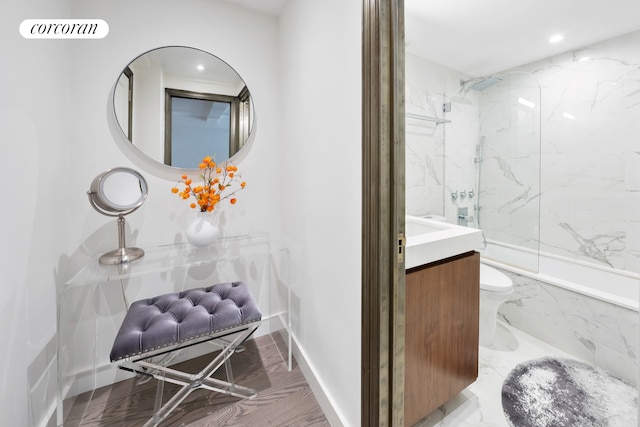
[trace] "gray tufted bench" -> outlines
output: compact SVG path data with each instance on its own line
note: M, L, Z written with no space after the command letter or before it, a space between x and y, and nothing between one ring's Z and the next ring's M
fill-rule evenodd
M236 350L259 326L262 316L245 282L233 282L162 295L132 303L115 339L110 356L112 362L117 362L119 368L156 378L159 382L154 417L144 425L157 425L194 390L199 387L244 398L252 398L256 396L255 390L234 384L228 359ZM177 352L189 346L216 339L222 350L202 371L196 374L185 373L167 366L177 356ZM165 381L184 386L166 404L162 406L162 385ZM227 382L210 377L224 364L227 371Z

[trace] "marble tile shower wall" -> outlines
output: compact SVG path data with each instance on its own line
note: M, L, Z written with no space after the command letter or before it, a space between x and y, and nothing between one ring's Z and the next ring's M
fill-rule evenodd
M542 141L541 147L540 232L540 250L607 267L638 272L640 256L640 99L640 31L578 50L559 55L521 67L517 70L530 73L538 80L542 89L541 121Z
M406 112L433 118L451 120L450 124L437 124L433 122L409 118L406 122L406 213L412 215L438 214L447 216L449 221L455 221L455 204L472 208L472 200L468 199L452 201L450 196L452 192L473 189L475 183L473 164L474 146L478 138L478 96L474 93L466 95L461 91L460 81L469 79L472 77L408 53L406 63ZM442 106L446 103L450 103L451 111L445 113Z
M638 313L634 311L527 277L506 271L502 271L514 281L514 295L500 307L498 316L505 322L568 353L608 370L632 384L637 385L638 359L640 352L638 346Z
M493 197L491 205L497 207L492 217L485 211L482 227L487 235L525 246L536 247L539 234L540 250L602 266L640 273L640 101L640 31L510 70L534 76L541 88L540 98L541 122L535 124L520 104L511 101L508 108L479 108L480 103L491 105L492 87L480 92L461 89L460 81L472 77L407 53L406 80L407 112L449 119L452 123L439 125L407 118L406 209L409 214L443 213L451 221L456 221L456 207L467 207L472 215L475 199L450 199L451 192L475 188L475 148L484 133L489 156L502 138L517 137L525 143L510 144L509 153L498 160L483 162L483 180L492 175L501 183L488 189L483 204ZM540 170L539 187L522 183L535 182L534 171L519 168L525 162ZM540 127L541 144L540 159L533 139L527 132ZM517 120L528 125L508 128L499 127L500 121ZM451 112L443 114L442 105L451 102ZM500 216L511 217L510 226L506 227ZM538 202L540 206L540 222L536 219Z

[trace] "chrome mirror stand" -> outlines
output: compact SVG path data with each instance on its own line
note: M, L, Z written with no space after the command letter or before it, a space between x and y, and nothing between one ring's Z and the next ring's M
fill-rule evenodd
M144 250L136 247L131 247L127 248L125 244L125 224L126 222L123 214L118 214L118 237L119 247L102 255L99 259L99 264L107 264L111 265L116 264L121 264L133 261L144 256Z

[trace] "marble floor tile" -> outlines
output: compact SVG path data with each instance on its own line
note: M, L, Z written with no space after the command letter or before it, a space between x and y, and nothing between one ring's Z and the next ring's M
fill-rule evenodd
M439 408L416 425L418 427L509 427L503 414L501 399L501 393L503 381L515 366L525 361L546 356L565 357L572 357L566 353L499 321L497 326L495 344L490 348L481 346L479 350L479 375L476 381L447 403Z

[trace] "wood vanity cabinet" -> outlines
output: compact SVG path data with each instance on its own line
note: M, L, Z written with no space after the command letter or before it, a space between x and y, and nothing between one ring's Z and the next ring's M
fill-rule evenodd
M413 425L450 399L476 380L478 372L479 306L479 253L471 252L407 270L406 279L405 372L405 427Z

